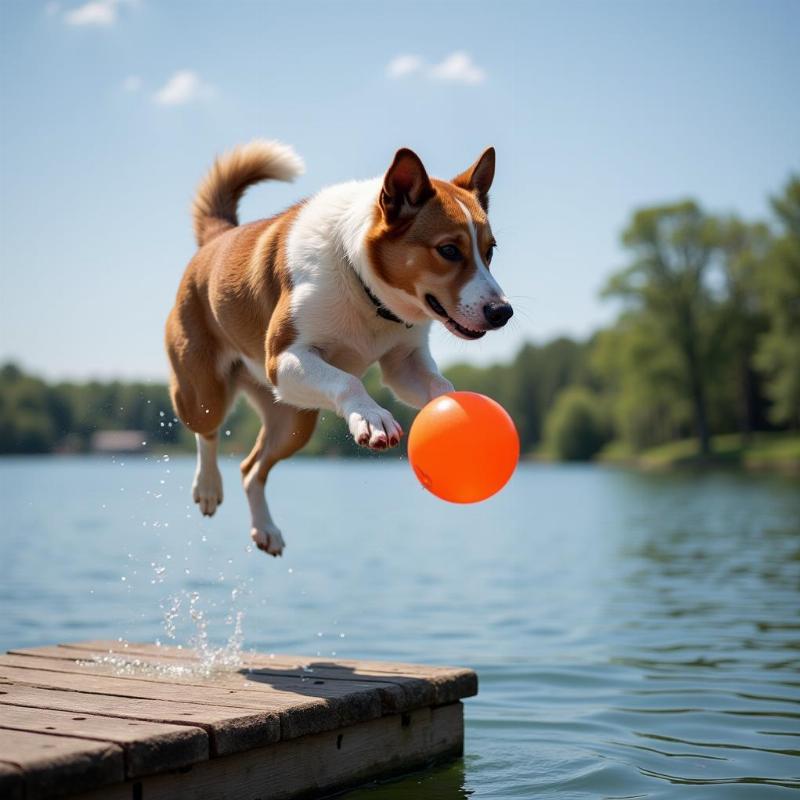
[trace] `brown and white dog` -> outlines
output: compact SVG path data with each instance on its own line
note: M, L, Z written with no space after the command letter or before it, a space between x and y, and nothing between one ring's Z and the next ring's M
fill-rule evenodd
M372 363L379 362L383 379L400 400L417 409L453 387L439 372L427 346L430 320L439 320L456 336L473 340L506 323L514 311L488 269L495 243L487 217L488 195L495 171L495 150L489 147L471 167L450 182L430 178L416 153L401 148L383 178L333 186L271 218L238 225L237 205L247 186L268 179L289 181L304 171L302 161L290 148L275 142L255 141L220 157L200 185L193 206L194 229L199 248L185 272L166 326L166 345L172 368L171 395L178 416L197 436L198 460L192 495L204 515L212 516L224 495L216 459L219 430L236 394L243 390L264 422L253 450L240 465L252 517L251 537L259 548L275 556L281 554L285 543L268 510L264 490L271 466L303 447L313 432L319 408L341 415L358 445L380 450L397 445L403 433L395 418L369 396L359 378Z

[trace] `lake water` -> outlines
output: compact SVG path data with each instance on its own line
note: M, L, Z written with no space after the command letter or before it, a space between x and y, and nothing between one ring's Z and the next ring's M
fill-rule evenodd
M503 494L479 506L459 507L439 502L419 488L405 463L389 456L352 462L296 459L275 469L270 486L271 506L288 542L285 558L275 560L251 549L236 460L225 461L226 500L214 520L202 520L189 499L191 458L37 458L0 460L3 505L0 557L0 648L93 638L169 641L165 613L178 640L188 640L201 613L211 639L222 644L231 634L240 612L246 648L352 658L368 657L472 666L480 675L480 695L466 702L466 755L462 763L347 795L358 800L489 798L778 798L800 790L800 482L734 473L657 475L590 467L522 465Z

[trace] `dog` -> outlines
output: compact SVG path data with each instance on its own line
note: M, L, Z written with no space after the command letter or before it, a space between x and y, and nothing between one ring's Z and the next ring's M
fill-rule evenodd
M313 433L319 409L331 410L344 419L356 443L378 451L396 446L404 434L394 417L369 396L360 378L372 363L379 363L383 381L401 401L417 409L454 387L439 372L427 345L431 321L438 321L459 338L475 340L507 323L514 310L489 269L496 243L488 220L489 192L495 174L495 150L488 147L473 165L450 181L430 178L420 158L411 149L399 149L383 178L334 185L270 218L239 225L236 205L249 185L266 180L291 181L305 170L302 161L288 145L257 139L218 158L199 186L191 211L198 250L186 268L166 325L166 347L171 367L170 392L175 412L197 438L197 468L191 492L203 515L212 516L224 497L217 461L218 433L234 398L243 391L263 421L253 449L240 466L252 519L251 538L259 549L278 557L286 545L266 503L265 486L271 468L304 446Z

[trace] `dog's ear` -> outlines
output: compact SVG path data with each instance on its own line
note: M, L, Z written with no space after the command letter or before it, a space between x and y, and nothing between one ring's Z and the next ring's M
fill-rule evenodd
M453 184L476 194L478 201L485 211L488 211L489 199L488 194L494 178L495 170L495 147L488 147L473 165L452 180Z
M413 216L435 192L424 166L418 156L411 149L403 148L398 150L385 176L380 199L380 204L387 222L391 224Z

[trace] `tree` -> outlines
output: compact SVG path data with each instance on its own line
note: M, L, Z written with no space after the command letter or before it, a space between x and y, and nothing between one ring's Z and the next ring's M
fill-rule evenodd
M762 402L760 382L755 363L755 356L759 339L767 328L767 320L759 290L759 276L773 244L769 229L764 223L747 223L735 216L716 221L714 237L722 273L724 294L720 303L719 328L719 346L715 348L714 355L730 367L732 387L723 386L723 403L727 406L735 406L739 430L746 439L762 421Z
M601 399L585 387L573 386L563 390L558 396L554 406L547 417L545 427L545 440L548 448L558 459L572 461L588 461L596 455L608 439L606 426L603 421L600 409Z
M622 298L650 330L663 354L674 353L678 378L691 404L694 426L701 454L706 457L711 451L711 435L708 410L708 386L713 366L708 350L710 327L714 325L712 297L706 283L706 275L713 253L713 224L693 200L639 210L623 234L623 243L633 256L631 264L611 278L605 290L607 296Z
M509 375L507 382L509 388L505 398L508 403L507 407L518 426L524 452L534 448L543 441L545 419L560 392L566 387L578 383L583 384L588 381L587 360L587 346L566 337L560 337L541 346L528 344L523 346L508 369Z
M678 438L690 435L692 414L683 379L679 354L675 348L663 348L664 336L641 311L631 311L622 315L614 326L603 331L596 337L591 355L591 366L599 386L599 393L616 436L621 439L635 452Z
M47 452L53 448L56 440L48 402L48 389L44 382L26 375L16 365L8 364L0 368L0 453L38 453Z
M772 206L779 223L780 231L760 273L759 279L762 297L768 319L768 329L761 339L755 361L767 376L766 391L772 402L771 417L776 424L785 424L796 428L800 427L800 177L793 177L788 183L782 195L773 199Z

